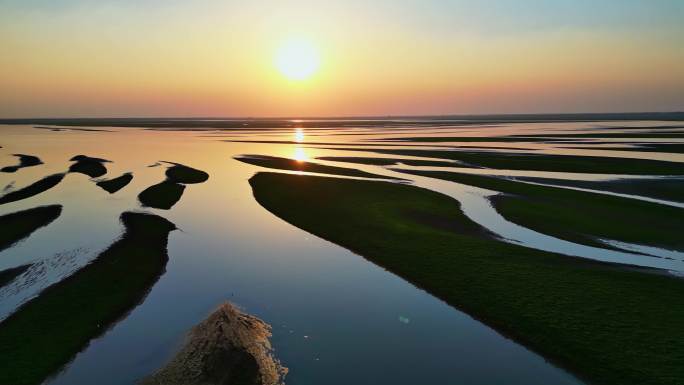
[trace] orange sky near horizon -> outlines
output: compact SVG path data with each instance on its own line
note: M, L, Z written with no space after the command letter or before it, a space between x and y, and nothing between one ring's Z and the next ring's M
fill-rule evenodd
M444 2L401 1L371 6L355 2L320 4L306 1L252 5L230 2L209 1L201 7L189 2L106 2L56 1L63 5L42 6L33 0L27 6L13 6L0 2L0 99L0 118L22 117L225 116L311 116L638 111L684 110L684 49L681 40L684 28L672 21L684 7L668 8L656 2L648 20L641 20L637 8L603 24L578 22L583 14L562 17L563 23L538 26L538 20L557 17L554 7L529 11L525 19L504 13L494 15L455 0L447 10L459 10L458 27L451 27ZM275 56L285 39L299 37L315 45L321 66L310 78L295 81L284 77L275 64Z

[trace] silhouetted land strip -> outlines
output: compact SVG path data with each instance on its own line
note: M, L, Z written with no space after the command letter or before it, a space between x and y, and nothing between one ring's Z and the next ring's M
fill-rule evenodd
M77 155L69 160L77 162L70 166L69 171L84 174L92 178L101 176L107 173L107 168L102 164L110 161L99 158L95 158L82 155Z
M132 173L128 172L118 177L107 180L97 182L96 184L111 194L115 193L127 185L132 181L133 177Z
M65 174L62 173L58 174L54 174L46 177L30 185L15 191L12 191L0 197L0 204L3 204L29 198L39 194L57 185L64 178Z
M0 216L0 251L5 249L11 246L17 242L27 237L39 228L46 226L60 216L62 209L62 205L51 205L47 206L42 206L12 213Z
M0 383L18 385L39 384L66 364L94 338L100 335L144 299L149 290L163 273L168 259L166 247L169 232L176 228L172 223L160 217L141 213L127 212L121 215L121 220L126 229L122 237L99 255L93 262L72 275L46 289L39 295L22 306L0 324L0 355L3 359L3 369L0 373Z
M684 129L684 125L680 124L675 125L669 125L637 126L622 126L624 125L608 126L602 125L599 127L592 128L595 130L601 131L602 130L646 130L644 129L651 130L657 130L680 129Z
M444 136L436 137L438 136L427 136L425 137L393 137L373 140L373 142L381 141L398 142L418 142L423 143L428 142L541 142L550 141L545 138L541 138L533 136L524 136L519 137L507 136L474 137Z
M626 151L647 152L672 153L679 154L684 153L684 143L620 143L619 145L608 147L603 146L601 147L591 147L593 143L579 142L573 142L573 144L578 144L571 147L569 146L563 148L576 149L590 149Z
M167 162L173 165L167 169L165 174L169 180L177 183L188 184L193 184L202 183L208 180L209 176L206 172L187 166L180 164L176 163Z
M148 187L138 195L139 202L144 206L168 210L180 200L186 187L185 184L191 184L202 183L208 180L209 176L206 172L187 166L178 163L166 162L165 163L173 164L165 172L167 179L155 185Z
M552 139L556 140L563 139L590 138L594 139L607 138L658 138L662 139L671 138L684 138L684 132L680 131L674 131L670 132L666 131L653 131L655 132L641 133L623 133L611 132L589 133L558 134L543 134L535 136L538 140ZM529 138L529 135L519 136L514 135L513 137L524 138Z
M597 181L575 180L548 178L526 177L516 177L515 179L520 180L541 183L598 190L624 194L635 195L676 202L684 203L684 177L672 178L650 179L620 179L605 181Z
M680 325L684 315L684 280L661 274L652 274L615 265L539 251L481 236L480 228L462 213L458 202L446 196L412 186L380 182L270 173L259 173L250 180L256 200L268 210L292 224L362 255L377 264L401 276L451 304L460 308L500 331L596 384L679 384L684 375L684 329ZM457 232L412 219L416 214L458 222L463 229Z
M376 153L444 159L458 160L474 166L498 169L527 170L562 172L594 173L640 175L684 175L684 163L641 159L586 156L537 154L521 153L463 151L453 150L449 151L443 150L397 149L353 149L353 151L371 151Z
M369 165L388 166L400 164L415 166L440 166L451 167L458 166L458 163L448 161L430 160L409 159L391 158L367 157L355 157L333 156L324 156L316 158L317 159L331 161L361 164Z
M37 157L32 155L18 154L12 154L19 158L19 165L7 166L3 167L0 171L1 172L9 173L13 173L22 168L40 165L40 164L44 163Z
M41 129L53 131L72 131L93 132L111 132L111 130L102 129L82 128L62 127L36 126L33 128L40 129Z
M681 235L681 231L684 227L684 217L682 209L639 200L553 187L535 185L497 177L443 171L397 170L406 173L446 180L505 193L492 199L497 210L508 220L536 231L574 242L594 246L606 246L595 238L602 238L679 250L684 250L684 239Z
M11 268L0 271L0 288L1 288L10 283L17 277L25 272L32 264L29 264Z
M229 303L224 303L206 319L192 329L184 346L166 366L151 376L141 381L140 385L206 385L211 384L234 385L281 385L286 370L272 357L269 339L271 332L270 326L254 316L243 313Z
M393 179L398 178L387 177L355 169L333 166L324 165L311 162L301 161L285 158L261 155L243 155L234 158L240 161L250 164L268 168L296 171L331 174L335 175L370 178Z
M185 186L181 184L167 180L151 186L142 191L137 197L143 206L167 210L174 206L181 198L185 189Z

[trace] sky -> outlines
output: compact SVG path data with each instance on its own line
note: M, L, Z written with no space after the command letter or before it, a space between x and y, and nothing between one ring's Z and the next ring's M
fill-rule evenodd
M684 0L493 0L485 1L373 0L320 1L144 0L0 0L0 118L33 117L242 117L402 115L656 111L684 111ZM290 72L283 69L282 51L294 41L303 42L307 51L290 60ZM316 64L297 62L314 55ZM289 73L305 74L295 79Z

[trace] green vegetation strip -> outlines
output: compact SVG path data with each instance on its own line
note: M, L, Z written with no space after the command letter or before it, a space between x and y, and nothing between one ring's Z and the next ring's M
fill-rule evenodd
M415 142L461 142L544 142L549 141L545 138L540 138L532 136L522 136L518 137L512 136L502 136L480 137L439 136L428 136L426 137L394 137L376 140L377 141Z
M39 165L43 163L38 157L30 155L20 154L12 154L19 158L19 165L9 166L3 167L0 172L11 173L15 172L21 168L29 167Z
M608 150L615 151L651 152L679 154L684 153L684 143L680 144L676 143L653 143L631 142L623 142L610 147L602 146L591 146L596 144L601 145L606 143L601 142L601 143L596 142L592 143L582 142L564 142L568 144L573 144L573 146L567 146L562 148L575 149Z
M526 181L589 189L605 191L623 194L635 195L677 202L684 202L684 177L674 178L644 179L619 179L603 181L570 180L564 179L527 177L518 177L515 179Z
M535 185L496 177L450 172L410 170L396 170L422 176L447 180L482 188L507 193L493 199L494 206L505 218L525 227L566 240L589 245L605 247L606 246L595 238L604 238L626 242L676 249L684 249L684 237L680 236L684 225L684 209L633 199L553 187Z
M353 149L357 151L371 151L375 153L457 160L476 166L498 169L527 170L562 172L570 172L637 175L684 175L684 163L639 159L586 156L538 154L520 153L460 151L397 149Z
M133 177L132 173L128 172L118 177L107 180L97 182L96 184L111 194L115 193L127 185L132 181Z
M544 252L487 238L478 227L461 212L458 202L443 195L416 187L391 183L269 173L259 173L250 180L256 200L268 210L292 224L358 253L474 316L596 384L680 384L684 373L684 281L670 276L635 271L618 266ZM453 223L462 230L456 231L439 225L445 221Z
M684 138L684 131L652 131L654 132L634 133L633 132L627 133L611 132L589 133L559 134L542 134L535 137L540 140L544 140L548 138L558 139L589 138L657 138L661 139L674 138ZM514 135L511 137L530 137L526 135Z
M18 385L39 384L66 364L94 338L101 334L144 299L148 291L164 271L168 259L166 249L168 233L176 228L172 223L158 216L140 213L126 212L120 218L126 229L123 236L102 253L90 264L69 277L46 289L37 297L28 302L0 324L0 353L3 368L0 372L0 383Z
M30 185L18 190L10 192L0 197L0 204L3 204L20 200L32 197L50 189L60 183L66 174L61 173L48 176Z
M39 228L46 226L59 217L62 210L62 205L50 205L48 206L42 206L12 213L0 216L0 251L4 250L19 241L27 237Z
M245 163L251 164L263 167L276 169L307 172L346 176L388 179L397 179L370 173L355 169L325 165L309 162L285 158L259 155L244 155L234 158Z

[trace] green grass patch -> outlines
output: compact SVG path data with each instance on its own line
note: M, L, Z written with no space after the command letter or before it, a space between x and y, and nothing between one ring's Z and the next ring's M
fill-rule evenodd
M100 181L95 183L100 187L111 194L115 193L127 185L132 181L133 177L132 173L128 172L118 177L107 180Z
M22 168L40 165L40 164L44 163L38 157L30 155L20 154L12 154L19 158L19 165L7 166L0 169L0 172L13 173Z
M539 183L543 183L605 191L623 194L635 195L677 202L684 202L684 178L641 179L620 179L604 181L596 181L574 180L548 178L526 177L517 177L516 179Z
M473 186L506 193L493 199L494 206L506 219L539 232L567 240L588 245L606 247L595 238L604 238L626 242L680 250L684 248L684 237L680 236L684 225L684 209L639 200L554 187L540 186L497 177L438 171L398 170L402 172L452 181Z
M94 338L104 333L118 320L143 300L152 286L163 273L168 259L166 250L168 235L176 227L164 218L148 214L127 212L121 215L121 220L126 229L124 235L96 258L93 262L72 275L46 289L42 293L19 308L16 312L0 323L0 354L3 364L0 373L0 383L18 385L39 384L66 364Z
M355 169L318 164L312 162L300 161L292 159L278 157L259 155L245 155L234 158L242 162L267 168L296 171L330 174L335 175L359 177L389 179L395 179L397 178L387 177Z
M54 174L46 177L30 185L15 191L12 191L0 197L0 204L8 203L32 197L50 189L60 183L66 174L61 173L59 174Z
M463 151L396 149L356 149L360 151L371 151L377 153L457 160L476 166L497 169L526 170L565 172L616 174L639 175L684 175L684 163L640 159L584 156L519 153Z
M684 281L670 276L631 270L620 266L549 253L494 240L482 234L481 229L461 212L458 202L441 194L411 186L392 183L270 173L258 173L250 181L256 200L265 208L292 224L323 238L348 248L485 322L500 331L596 384L680 384L684 374L684 327ZM434 225L445 220L452 221L462 227L460 232ZM415 219L418 212L422 220Z
M620 143L610 147L597 147L591 146L593 143L579 142L573 142L573 147L565 147L563 148L576 149L607 150L625 151L644 152L669 153L676 154L684 153L684 143L641 143L643 142L635 143Z
M0 216L0 251L5 249L11 246L17 242L27 237L39 228L46 226L59 217L62 210L62 205L50 205L48 206L42 206L12 213Z

